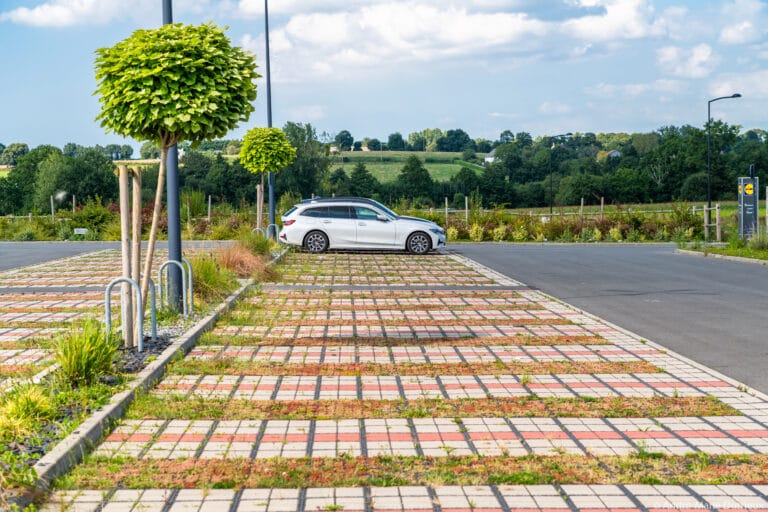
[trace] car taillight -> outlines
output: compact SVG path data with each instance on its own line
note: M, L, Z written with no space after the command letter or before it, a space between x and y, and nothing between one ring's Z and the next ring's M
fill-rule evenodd
M289 226L296 222L296 220L295 219L291 219L283 222L284 227L285 226Z

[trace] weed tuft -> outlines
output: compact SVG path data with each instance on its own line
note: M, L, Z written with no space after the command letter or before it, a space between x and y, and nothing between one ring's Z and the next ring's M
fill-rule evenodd
M74 387L92 385L100 376L108 374L113 370L113 366L118 347L117 339L112 333L106 332L101 323L94 319L89 319L83 322L73 324L69 331L57 339L54 345L55 360L61 366L58 374L64 379L66 383Z

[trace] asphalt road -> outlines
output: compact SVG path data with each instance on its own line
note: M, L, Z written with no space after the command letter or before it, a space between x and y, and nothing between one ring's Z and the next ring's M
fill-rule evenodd
M475 260L495 270L627 329L768 394L768 267L678 254L672 245L524 245L487 244L451 244L451 250Z
M41 263L56 259L69 257L85 253L109 249L120 249L120 242L91 242L80 241L76 242L0 242L0 270L4 270ZM224 241L182 241L182 247L211 247L231 243ZM167 241L158 241L156 247L163 249L167 248ZM142 247L146 247L145 241Z

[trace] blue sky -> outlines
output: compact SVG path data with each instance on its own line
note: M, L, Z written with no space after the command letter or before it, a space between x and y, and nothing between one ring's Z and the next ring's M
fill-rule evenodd
M270 0L270 22L273 81L273 125L282 126L286 121L309 122L319 131L334 134L346 128L357 139L372 137L384 139L394 130L406 134L426 128L462 128L475 138L496 139L502 130L527 131L535 136L571 132L645 132L667 125L705 124L707 99L739 92L744 98L713 103L713 116L743 127L768 129L765 108L768 96L768 0ZM0 142L63 145L69 141L84 145L135 142L107 133L94 121L99 107L94 91L93 64L95 48L113 45L136 30L162 24L161 0L0 0L0 39L4 68L0 93ZM264 74L264 0L173 0L174 21L188 23L213 22L227 27L231 41L256 53L260 73ZM239 138L249 127L266 125L266 88L261 78L256 109L249 122L229 134Z

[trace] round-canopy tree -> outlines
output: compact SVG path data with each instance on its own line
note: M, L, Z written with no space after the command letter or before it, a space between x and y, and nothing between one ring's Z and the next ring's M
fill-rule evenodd
M152 223L142 282L142 295L146 298L161 206L168 150L175 144L188 141L194 146L207 139L220 138L242 121L247 121L254 108L251 103L256 97L255 80L258 76L254 56L241 48L232 46L223 29L210 24L199 25L169 24L156 29L135 31L131 36L111 47L96 49L95 71L102 112L96 117L108 131L139 140L156 143L161 148L160 163Z
M277 128L254 127L246 133L241 146L239 156L240 162L249 172L261 174L261 185L257 200L258 223L261 228L261 215L263 204L263 191L264 187L263 180L264 174L268 172L276 172L291 164L296 155L296 150L287 139L283 131Z

